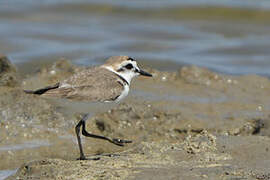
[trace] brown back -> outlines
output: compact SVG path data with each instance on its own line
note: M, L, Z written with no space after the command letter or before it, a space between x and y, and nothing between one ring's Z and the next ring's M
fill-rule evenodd
M41 96L49 96L53 97L66 98L71 100L80 101L111 101L116 99L121 93L124 89L122 80L112 72L104 68L98 67L91 67L80 72L61 82L59 88L53 89L46 92Z

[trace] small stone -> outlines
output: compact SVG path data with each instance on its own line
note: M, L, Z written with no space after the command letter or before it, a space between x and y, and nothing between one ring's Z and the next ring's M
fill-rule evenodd
M228 78L227 83L231 84L233 82L231 81L233 80L229 79Z
M258 111L262 111L263 107L262 109L262 106L258 106L257 109Z
M51 75L55 75L56 73L56 71L55 70L51 70L50 73Z
M162 81L166 81L167 79L167 77L163 76L162 79Z
M13 156L15 154L13 152L9 150L8 153L8 154Z

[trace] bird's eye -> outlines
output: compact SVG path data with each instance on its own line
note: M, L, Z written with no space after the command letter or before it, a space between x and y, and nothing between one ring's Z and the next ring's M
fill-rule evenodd
M134 61L134 59L130 57L126 60Z
M133 67L133 65L132 64L128 64L124 67L127 69L132 69Z

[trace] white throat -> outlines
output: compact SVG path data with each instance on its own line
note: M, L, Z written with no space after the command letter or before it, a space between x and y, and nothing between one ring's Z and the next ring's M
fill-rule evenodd
M127 81L129 85L130 85L132 78L136 76L136 74L132 72L119 72L115 71L112 67L108 66L101 66L109 70L110 71L111 71L120 76Z

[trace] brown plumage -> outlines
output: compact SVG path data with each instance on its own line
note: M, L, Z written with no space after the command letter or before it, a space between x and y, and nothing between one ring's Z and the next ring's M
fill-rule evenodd
M123 85L125 83L121 78L117 76L112 72L104 68L100 67L92 67L82 71L59 83L59 86L56 88L52 88L41 94L41 96L64 98L77 101L112 101L116 99L121 93L124 89Z

